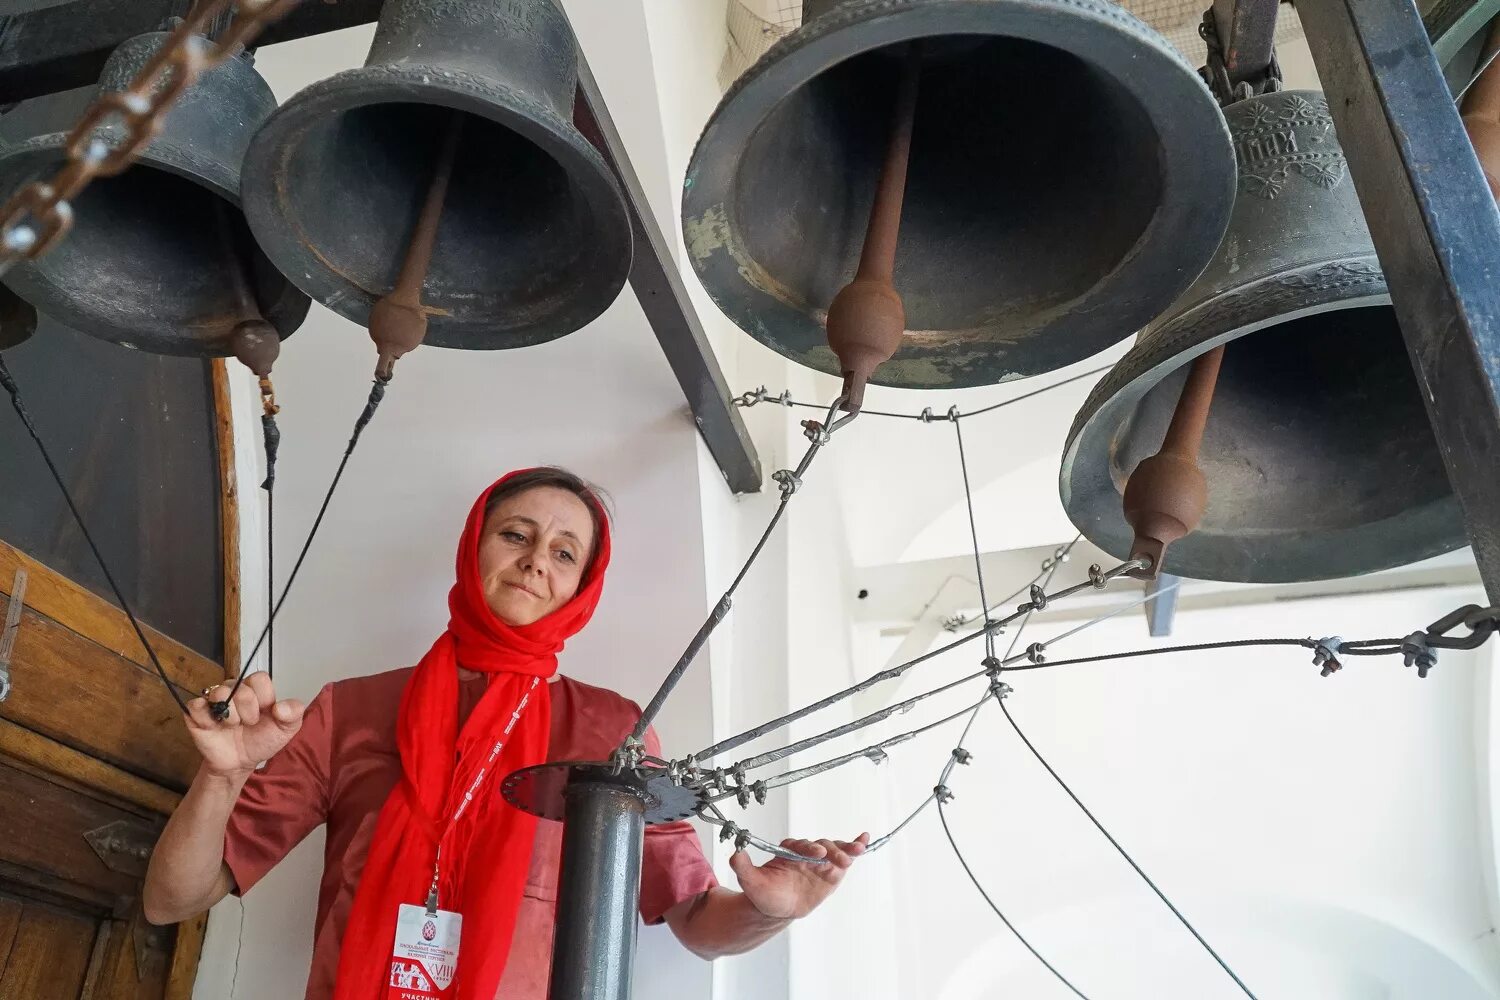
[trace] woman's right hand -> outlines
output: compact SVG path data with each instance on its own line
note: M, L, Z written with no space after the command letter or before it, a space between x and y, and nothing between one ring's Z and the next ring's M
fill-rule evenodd
M205 696L188 702L187 727L209 773L233 780L244 780L261 764L286 746L301 727L305 708L302 702L290 699L277 702L271 679L262 671L247 676L230 703L229 717L221 723L212 717L209 705L228 697L234 682L228 681L216 687Z

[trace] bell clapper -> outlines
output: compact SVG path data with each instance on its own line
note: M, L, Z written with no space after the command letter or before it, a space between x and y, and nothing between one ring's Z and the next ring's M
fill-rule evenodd
M430 266L438 228L455 158L462 125L463 112L453 111L423 207L414 227L397 282L391 291L377 300L371 310L368 327L379 353L375 377L382 382L390 382L395 361L421 344L427 332L428 320L421 301L421 294Z
M220 199L216 204L218 224L227 264L227 271L239 318L230 335L229 346L234 356L266 384L280 348L280 338L276 330L264 319L247 275L247 263L240 250L229 207Z
M853 415L861 410L866 383L878 366L891 358L902 342L906 324L903 302L893 283L894 266L907 177L917 97L921 43L911 43L904 56L889 144L877 186L859 265L854 279L837 294L829 308L826 326L829 346L839 358L843 379L843 408Z
M1166 548L1173 542L1195 531L1206 509L1208 493L1205 476L1198 465L1198 456L1225 349L1222 344L1194 360L1159 452L1141 462L1130 475L1123 497L1124 517L1135 533L1129 558L1148 560L1146 565L1128 574L1139 579L1156 579Z

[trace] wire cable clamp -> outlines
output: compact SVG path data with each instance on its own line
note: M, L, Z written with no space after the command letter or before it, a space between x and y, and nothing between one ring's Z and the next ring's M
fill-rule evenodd
M1329 636L1317 641L1312 659L1313 665L1321 668L1320 676L1328 677L1342 669L1342 663L1339 656L1343 642L1342 638L1338 636Z

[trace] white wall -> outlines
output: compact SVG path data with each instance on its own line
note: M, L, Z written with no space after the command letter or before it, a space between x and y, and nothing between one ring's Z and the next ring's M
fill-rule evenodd
M1500 995L1489 878L1494 850L1476 822L1491 798L1476 778L1476 748L1488 738L1487 723L1476 730L1476 691L1487 688L1492 656L1449 652L1425 682L1393 658L1354 660L1336 677L1324 680L1301 649L1254 649L1159 657L1012 675L1011 711L1050 762L1260 996L1325 1000L1469 1000ZM1040 950L1090 996L1184 1000L1236 996L1236 991L1041 769L993 707L986 709L968 742L976 762L955 772L949 816L955 835L992 896ZM901 996L964 1000L1069 996L1009 936L956 866L934 814L927 814L880 860L897 873ZM1443 589L1180 614L1170 644L1253 636L1341 635L1371 637L1408 632L1481 594ZM884 778L914 804L926 793L957 735L951 728L895 750ZM1049 655L1058 658L1152 645L1140 616L1122 616L1067 641ZM975 668L980 654L961 650L924 665L924 689ZM946 698L898 723L905 730L963 705L968 694ZM1057 631L1038 620L1036 639Z

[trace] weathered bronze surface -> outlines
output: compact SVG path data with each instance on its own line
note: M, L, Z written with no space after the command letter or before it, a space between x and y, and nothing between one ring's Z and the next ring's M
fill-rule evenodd
M1402 565L1465 545L1458 504L1450 489L1326 102L1320 92L1292 91L1252 98L1225 109L1240 164L1239 190L1230 229L1209 268L1098 385L1076 418L1067 442L1060 477L1061 498L1072 520L1093 543L1122 558L1129 553L1134 535L1122 510L1122 490L1137 465L1160 448L1192 361L1222 344L1226 348L1198 459L1206 478L1207 506L1198 530L1172 543L1160 570L1189 578L1265 582L1334 578Z
M285 103L257 134L246 157L244 195L251 228L268 256L312 297L360 325L368 325L375 301L396 286L451 118L447 109L463 113L462 132L421 298L428 325L425 343L473 350L520 347L556 339L589 323L614 301L629 271L631 235L621 193L603 158L571 124L577 71L575 41L566 19L552 0L387 0L366 64L311 85Z
M179 99L136 164L118 176L98 179L74 202L75 229L38 261L17 264L5 275L4 282L40 310L83 333L160 354L212 357L236 353L233 335L244 318L238 288L248 282L259 314L279 340L298 329L310 302L255 249L239 210L241 161L253 131L276 108L274 94L244 55L210 70ZM67 136L97 91L90 87L26 101L0 119L0 194L13 191L42 170L62 162ZM126 41L113 53L101 77L99 89L122 91L169 35L155 31ZM114 122L98 131L99 140L117 146L127 133ZM234 243L244 249L237 258L225 253L225 217Z
M1232 205L1235 166L1228 136L1216 104L1197 75L1162 38L1111 2L1084 0L823 0L806 4L807 23L775 46L734 84L708 124L689 165L683 199L683 225L689 255L705 288L731 319L758 340L799 363L836 375L843 370L826 342L825 321L834 296L854 277L886 148L903 52L911 42L922 42L921 80L893 281L905 305L905 335L898 353L873 376L876 384L928 388L990 384L1053 370L1098 352L1142 327L1192 282L1217 247Z

